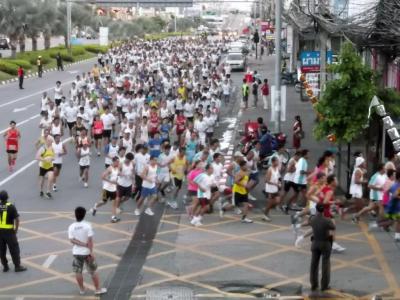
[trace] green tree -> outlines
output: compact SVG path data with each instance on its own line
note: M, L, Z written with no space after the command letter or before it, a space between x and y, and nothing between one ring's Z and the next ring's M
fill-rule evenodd
M368 111L371 99L376 94L376 87L374 81L374 72L368 67L363 64L361 58L350 43L345 43L341 50L339 64L330 66L329 71L338 75L338 79L327 82L325 91L322 98L315 106L316 111L323 116L316 125L314 129L314 133L317 139L324 139L330 134L335 134L336 139L339 144L344 142L349 143L363 132L363 128L368 122Z

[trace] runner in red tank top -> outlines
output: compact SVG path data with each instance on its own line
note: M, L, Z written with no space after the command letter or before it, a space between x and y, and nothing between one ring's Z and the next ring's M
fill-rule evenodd
M150 122L149 127L151 136L152 136L159 131L159 114L156 107L152 107L150 114Z
M6 151L8 154L8 159L9 171L12 172L15 166L19 145L20 133L18 129L16 128L16 124L15 120L10 122L10 127L4 134L5 141L6 143Z

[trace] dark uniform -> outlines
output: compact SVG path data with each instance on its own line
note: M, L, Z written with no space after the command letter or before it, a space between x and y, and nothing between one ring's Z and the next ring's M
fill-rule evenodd
M321 290L326 290L329 288L330 276L330 258L333 239L332 241L331 231L335 230L335 226L331 220L323 216L322 212L324 207L318 203L317 208L318 214L310 219L310 224L313 230L312 245L311 244L312 257L310 271L310 281L312 290L316 290L318 287L318 280L319 262L322 255L322 267Z
M6 256L8 246L16 272L24 271L27 269L21 265L20 256L20 250L17 238L15 227L15 222L19 217L17 210L13 204L7 202L8 195L2 191L0 194L0 256L1 262L3 266L3 271L6 272L9 270L8 263Z

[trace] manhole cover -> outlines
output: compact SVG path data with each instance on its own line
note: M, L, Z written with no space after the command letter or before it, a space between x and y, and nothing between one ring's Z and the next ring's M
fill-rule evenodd
M188 288L184 287L166 287L164 288L153 288L146 291L146 300L194 300L194 295L192 290Z

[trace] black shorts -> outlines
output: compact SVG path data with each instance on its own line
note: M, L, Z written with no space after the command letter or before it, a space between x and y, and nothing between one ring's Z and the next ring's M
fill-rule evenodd
M211 194L215 194L214 193L219 191L218 187L214 186L212 187L211 188Z
M193 123L194 119L194 117L187 117L187 121L191 123Z
M9 154L15 154L19 152L16 150L7 150L5 151Z
M112 130L104 130L103 133L103 137L106 138L110 138L111 136Z
M295 182L293 187L295 192L298 193L307 189L307 185L305 184L295 184Z
M182 186L183 180L179 179L174 177L173 180L174 178L174 184L176 187L180 189Z
M85 169L89 169L90 166L89 165L85 166L81 166L80 164L80 170L82 173Z
M103 134L94 134L94 139L97 140L101 140L103 136Z
M102 200L103 202L107 202L108 200L112 201L116 199L117 194L116 190L115 192L111 192L107 190L104 190L103 188L102 193Z
M117 112L121 114L122 114L122 107L121 106L117 106Z
M71 129L76 125L76 122L67 122L68 128Z
M203 207L204 207L210 204L210 199L204 198L199 198L199 202L202 208Z
M55 163L53 163L53 168L57 169L59 172L62 168L62 164L60 163L61 164Z
M248 102L248 96L243 96L243 102Z
M237 206L242 203L247 203L248 201L248 194L242 194L235 192L234 195L234 201L236 206Z
M123 186L117 185L117 195L119 198L126 197L131 197L132 193L132 186L125 187Z
M290 181L284 181L284 185L283 188L285 192L289 192L291 188L294 190L295 190L295 186L294 182Z
M62 99L55 99L55 102L56 106L60 106Z
M190 198L197 196L197 191L193 191L189 190L187 192L187 196Z
M40 166L39 175L39 176L43 177L49 172L53 172L53 167L49 168L50 169L45 169L41 167Z
M142 185L143 181L143 180L139 175L135 175L135 184L136 190L141 190Z

